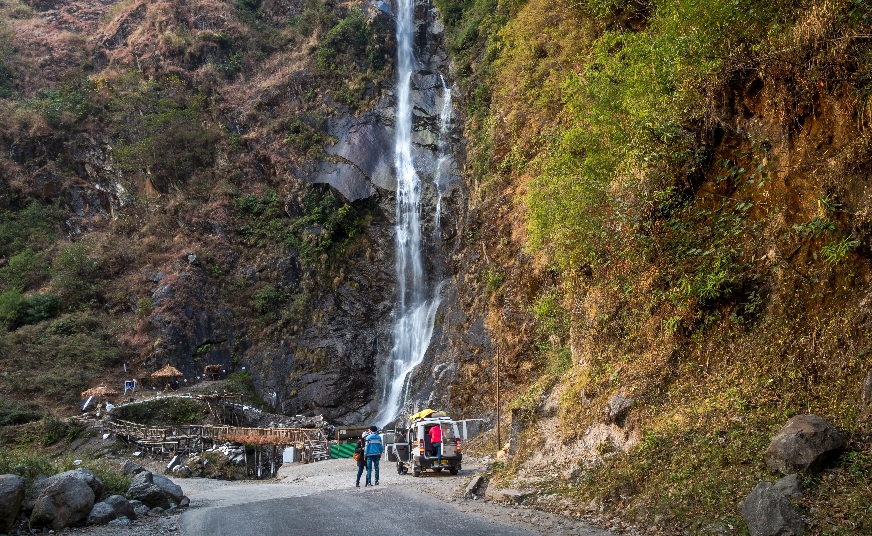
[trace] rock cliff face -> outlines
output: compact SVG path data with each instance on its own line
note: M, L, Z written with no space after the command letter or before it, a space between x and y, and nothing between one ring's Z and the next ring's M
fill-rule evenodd
M29 296L60 292L50 264L70 242L79 242L89 277L87 302L63 302L55 317L75 313L103 317L128 366L122 376L147 380L149 373L170 362L191 381L202 375L205 364L220 364L226 372L248 370L261 393L282 413L321 413L336 423L358 423L377 411L383 366L391 351L395 292L395 84L394 4L353 0L303 2L202 0L195 6L170 1L118 3L78 0L65 4L33 2L26 18L8 17L9 32L0 35L11 54L1 57L0 78L0 208L14 215L35 200L58 214L60 232L39 249L46 265L20 289ZM464 163L463 120L454 108L447 127L442 121L454 81L443 41L445 31L431 2L420 0L415 7L415 52L418 66L412 77L413 157L422 182L422 227L428 276L433 287L452 276L448 256L457 248L468 195L459 178ZM334 31L354 34L332 42L343 69L327 69L316 60ZM416 398L428 398L433 382L416 380ZM121 381L121 363L104 373L109 381ZM19 250L0 252L0 268L4 267ZM433 364L427 362L414 376L429 379ZM12 283L0 273L0 293ZM0 5L1 21L13 8Z
M330 184L352 202L363 198L376 199L384 220L370 227L375 262L355 262L348 268L349 280L314 308L323 319L295 340L296 347L318 354L317 362L326 364L321 371L301 365L300 351L295 352L283 344L258 355L253 361L259 371L274 370L274 375L261 374L261 383L284 400L279 409L287 412L308 409L326 412L339 422L358 422L378 409L378 387L388 379L376 377L390 355L392 336L390 329L394 298L393 241L396 185L394 151L395 80L390 81L373 110L357 115L338 113L328 121L328 134L339 141L326 148L327 157L294 169L294 175L307 182ZM457 246L459 220L465 210L467 191L458 179L464 158L462 138L463 122L453 108L447 131L440 122L452 83L450 64L443 43L444 28L432 3L418 0L415 15L415 54L420 66L412 75L413 129L413 158L422 183L422 227L428 275L436 285L447 276L444 269L446 256ZM431 358L413 373L415 388L410 395L411 400L426 400L433 389ZM370 16L392 20L395 7L382 4L373 8ZM450 284L444 291L451 294Z

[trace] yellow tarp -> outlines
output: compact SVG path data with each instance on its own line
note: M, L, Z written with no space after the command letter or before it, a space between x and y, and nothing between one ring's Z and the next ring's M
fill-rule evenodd
M430 409L426 409L410 416L410 421L414 422L414 421L426 418L437 411Z

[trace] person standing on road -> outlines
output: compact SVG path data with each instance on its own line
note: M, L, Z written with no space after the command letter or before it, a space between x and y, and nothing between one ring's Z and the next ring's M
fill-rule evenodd
M356 455L357 467L358 467L356 479L356 487L360 487L360 479L366 465L365 446L365 441L370 432L368 430L363 433L361 437L357 442L354 453Z
M371 478L373 465L375 469L375 486L379 485L379 462L384 449L382 439L378 433L378 428L374 425L369 427L371 432L366 438L365 445L366 469L367 467L366 482L366 486L371 486L372 482Z
M437 455L437 465L442 465L442 439L441 426L437 424L431 427L428 433L429 433L431 444Z

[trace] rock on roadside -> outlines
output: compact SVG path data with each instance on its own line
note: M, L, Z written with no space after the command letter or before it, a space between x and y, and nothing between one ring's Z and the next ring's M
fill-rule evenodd
M4 475L0 475L0 533L7 533L14 523L24 499L25 493L25 484L24 479L17 475L9 474Z
M748 526L750 536L798 536L804 532L804 523L783 494L769 482L760 482L755 488L739 505L740 511Z
M831 460L841 454L845 447L845 440L841 433L831 424L817 415L803 415L792 417L772 440L764 456L766 462L769 468L786 475L807 471L818 470Z
M103 482L88 469L80 468L56 474L40 482L40 493L53 483L59 480L71 477L80 480L86 484L93 491L96 501L100 498L105 487Z
M127 499L120 495L112 495L104 501L96 503L93 507L87 519L87 524L91 525L96 524L105 524L113 520L121 517L125 517L129 519L134 519L136 515L133 507Z
M170 479L162 475L152 473L147 471L143 471L135 475L131 482L128 492L128 496L143 503L147 507L152 508L159 507L165 509L171 508L172 504L180 505L185 497L181 487L172 482Z
M86 518L91 511L95 501L94 491L83 480L70 476L53 481L41 492L36 501L31 517L31 525L35 527L48 527L57 531L74 524Z

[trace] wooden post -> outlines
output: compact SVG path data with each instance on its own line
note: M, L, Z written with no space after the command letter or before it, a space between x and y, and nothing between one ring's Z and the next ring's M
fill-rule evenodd
M501 415L500 414L500 357L499 346L497 346L496 351L496 422L497 450L498 453L501 447L500 426Z

